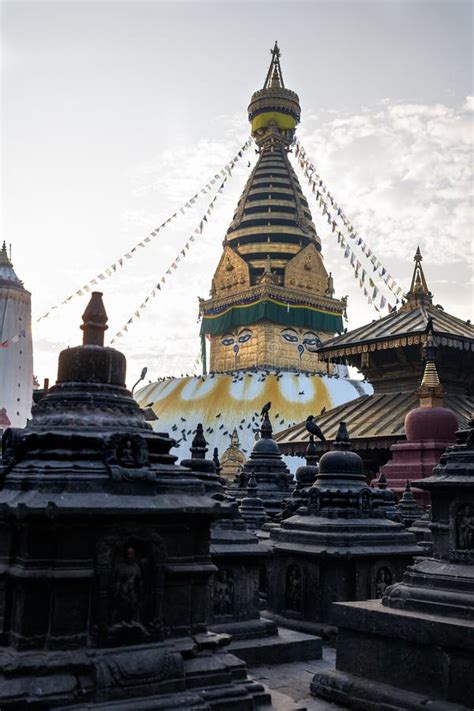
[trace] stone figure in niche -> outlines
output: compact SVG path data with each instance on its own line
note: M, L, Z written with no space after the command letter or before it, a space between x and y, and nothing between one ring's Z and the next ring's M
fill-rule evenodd
M370 495L368 491L363 491L360 496L360 508L362 512L369 512L370 510Z
M127 467L132 467L136 465L137 457L131 440L126 438L122 442L118 448L117 453L117 458L121 465Z
M125 623L140 622L140 610L144 595L144 580L142 564L137 558L136 550L133 545L126 546L122 557L117 560L114 565L112 583L112 620L114 624Z
M375 597L380 599L384 595L386 588L390 586L393 582L392 575L391 571L386 567L382 567L378 569L375 579Z
M292 564L287 568L286 577L286 609L301 613L302 601L302 577L300 569L297 565Z
M461 550L470 550L474 549L474 506L470 504L466 504L460 507L456 515L456 538L457 548Z
M212 602L213 606L213 614L216 616L221 616L230 615L233 613L234 601L234 583L231 570L221 569L218 572L214 581L213 588Z

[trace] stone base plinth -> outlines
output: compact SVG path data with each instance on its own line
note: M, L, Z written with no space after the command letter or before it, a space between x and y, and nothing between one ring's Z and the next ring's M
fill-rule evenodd
M55 709L62 711L101 709L105 711L162 711L179 708L222 711L251 711L270 702L270 697L262 685L248 678L245 663L234 655L216 648L229 641L211 634L178 639L160 644L108 649L97 649L45 652L18 652L7 650L0 654L0 708L15 711L26 708L39 711Z
M311 621L299 618L292 618L271 611L266 609L263 614L275 622L279 628L282 627L310 635L321 637L327 642L334 643L337 636L337 627L328 623Z
M243 660L250 666L257 666L263 664L277 664L304 661L322 658L322 638L280 627L277 634L270 636L244 640L243 639L232 641L228 648L229 652Z
M311 694L357 709L368 711L416 711L428 708L432 711L457 711L474 708L474 621L390 608L376 600L367 602L343 603L334 606L334 619L339 628L337 648L336 670L316 673L311 685Z

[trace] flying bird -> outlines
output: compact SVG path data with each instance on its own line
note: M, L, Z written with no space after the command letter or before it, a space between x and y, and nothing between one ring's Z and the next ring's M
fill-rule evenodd
M271 407L271 401L268 401L262 408L261 413L260 413L262 417L266 415L269 411Z
M309 433L314 435L318 437L322 442L327 441L323 434L321 430L314 420L314 416L311 415L307 417L305 425L306 429Z

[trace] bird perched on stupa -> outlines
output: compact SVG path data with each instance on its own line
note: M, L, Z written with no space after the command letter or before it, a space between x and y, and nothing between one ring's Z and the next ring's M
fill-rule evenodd
M269 401L263 406L260 414L263 417L268 413L271 407L271 401Z
M312 415L307 417L305 425L306 429L309 433L318 437L322 442L326 441L326 439L322 432L320 428L314 420L314 416Z

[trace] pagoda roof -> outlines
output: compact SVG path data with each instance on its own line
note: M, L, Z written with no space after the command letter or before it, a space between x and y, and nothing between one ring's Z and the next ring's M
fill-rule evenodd
M370 350L388 349L424 342L424 336L430 319L432 318L435 344L461 349L470 349L474 351L474 329L473 325L446 312L441 307L430 304L422 304L409 311L400 310L380 319L343 334L327 341L318 349L318 353L328 359Z
M329 340L318 349L318 353L327 359L376 350L397 348L409 345L424 343L428 327L433 330L434 345L441 345L447 347L474 351L474 326L468 321L463 320L446 312L440 305L433 305L431 293L428 288L421 264L422 256L418 247L414 259L415 265L410 288L406 295L406 300L399 309L386 316Z
M419 395L412 391L394 393L378 393L371 395L365 395L327 411L317 417L317 422L328 442L334 440L341 420L346 422L354 448L361 449L370 449L385 448L405 437L404 422L406 414L419 406ZM302 454L309 441L310 433L306 430L305 422L301 422L276 434L274 438L286 454L291 454L293 449ZM451 409L455 414L461 429L467 424L474 409L474 399L464 395L448 394L444 398L444 407ZM315 442L319 451L327 450L327 443Z

